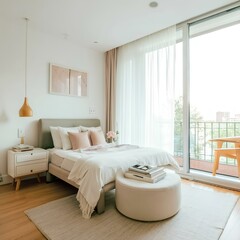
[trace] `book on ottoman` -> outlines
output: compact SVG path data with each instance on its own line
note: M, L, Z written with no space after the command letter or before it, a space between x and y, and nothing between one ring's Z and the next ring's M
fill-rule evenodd
M155 166L147 165L141 165L137 164L132 166L127 170L140 173L150 176L153 176L158 174L159 173L164 171L164 167Z
M128 168L130 169L124 174L126 178L130 178L142 181L153 183L157 182L164 178L166 174L163 167L154 166L140 165L138 165L138 164Z

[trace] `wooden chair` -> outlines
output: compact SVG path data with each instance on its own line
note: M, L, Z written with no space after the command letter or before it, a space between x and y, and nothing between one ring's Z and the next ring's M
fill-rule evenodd
M213 173L212 173L215 177L216 173L217 169L218 169L220 157L224 157L236 159L237 160L238 174L239 178L240 176L240 148L218 148L214 150L215 160L214 158Z

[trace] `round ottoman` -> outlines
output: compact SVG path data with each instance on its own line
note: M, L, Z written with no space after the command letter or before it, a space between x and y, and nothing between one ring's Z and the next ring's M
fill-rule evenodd
M149 183L127 178L124 177L122 173L118 173L116 177L116 190L115 195L116 207L120 213L130 218L143 221L153 221L162 220L170 217L174 215L179 211L181 202L181 181L179 175L172 173L167 173L165 178L156 183Z

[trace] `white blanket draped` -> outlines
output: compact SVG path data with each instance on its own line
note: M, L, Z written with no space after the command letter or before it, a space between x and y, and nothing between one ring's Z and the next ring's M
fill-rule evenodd
M148 148L142 148L131 145L116 145L118 146L108 145L110 146L86 150L82 151L77 154L76 152L68 153L68 157L77 159L70 173L68 178L79 185L79 190L77 195L77 199L80 203L80 207L84 218L90 218L99 199L101 190L104 185L115 180L116 173L120 170L124 172L131 166L135 164L144 164L161 166L164 165L172 165L177 170L179 166L173 157L168 153L158 149Z

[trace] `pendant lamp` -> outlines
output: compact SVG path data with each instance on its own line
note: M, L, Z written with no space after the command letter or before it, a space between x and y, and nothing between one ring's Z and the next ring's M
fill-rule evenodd
M26 22L26 37L25 54L25 95L24 102L20 110L19 111L19 116L22 117L31 117L33 114L33 112L31 108L28 103L27 94L27 64L28 48L28 23L29 19L27 18L25 18Z

